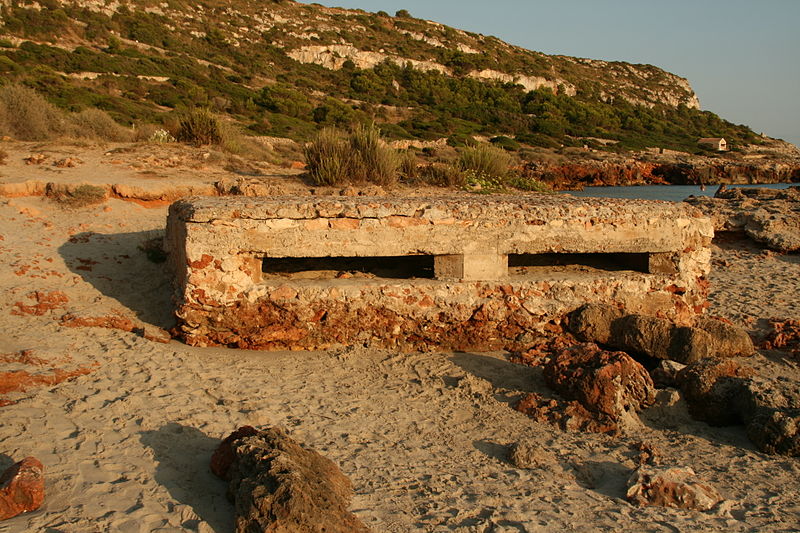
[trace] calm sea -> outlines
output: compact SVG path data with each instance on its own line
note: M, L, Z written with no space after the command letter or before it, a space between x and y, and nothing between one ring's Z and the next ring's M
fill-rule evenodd
M719 185L708 185L705 191L700 190L700 186L690 185L651 185L646 186L593 187L588 187L581 191L563 191L564 194L570 194L580 197L590 197L661 200L679 202L690 196L713 196ZM781 189L800 184L794 183L781 183L777 184L730 185L729 188L742 187L759 187L777 189Z

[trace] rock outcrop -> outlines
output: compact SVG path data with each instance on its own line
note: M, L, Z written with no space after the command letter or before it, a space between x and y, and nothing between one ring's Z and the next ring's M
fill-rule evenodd
M242 427L225 439L212 458L212 471L229 482L228 496L234 502L236 511L235 532L240 533L266 532L277 533L365 533L369 530L347 509L352 495L351 484L334 463L313 450L303 447L278 428L270 428L260 431L250 427Z
M42 505L45 495L44 477L43 472L44 468L41 462L33 457L28 457L6 469L0 477L0 520L5 520L26 512L34 511Z
M781 190L758 188L731 188L717 193L714 198L704 197L690 197L685 201L698 208L713 221L716 231L742 231L755 241L762 243L774 250L781 252L795 252L800 250L800 187L795 186Z

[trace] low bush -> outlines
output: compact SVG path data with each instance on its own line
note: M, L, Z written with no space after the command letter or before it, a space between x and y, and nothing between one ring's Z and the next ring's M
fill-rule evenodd
M404 151L400 154L399 167L399 173L407 180L413 180L417 178L419 174L419 168L417 158L413 150L409 149Z
M497 136L490 139L490 143L507 151L517 151L521 148L520 144L516 140L506 136Z
M73 118L73 123L77 127L76 136L91 138L97 138L114 142L126 142L134 140L135 136L133 131L120 125L116 122L104 111L94 108L90 108L75 114Z
M145 254L148 260L154 263L164 263L167 258L167 253L164 249L164 239L163 235L146 239L137 246L138 249Z
M515 189L532 192L552 192L551 188L545 183L530 177L511 175L506 181L509 186Z
M457 167L449 164L437 163L432 164L420 167L420 176L424 182L435 186L457 188L463 188L466 184L466 173Z
M16 139L26 141L37 141L53 139L66 133L68 128L65 113L54 106L34 90L18 84L8 84L0 87L0 117L0 135L7 135Z
M511 157L503 150L490 145L483 144L473 147L468 147L462 150L459 157L458 164L462 170L472 170L477 174L489 177L502 179L508 176L511 163Z
M200 108L191 111L179 118L177 134L175 136L178 141L185 142L198 146L216 144L222 144L223 140L223 136L222 127L218 118L213 115L208 109Z

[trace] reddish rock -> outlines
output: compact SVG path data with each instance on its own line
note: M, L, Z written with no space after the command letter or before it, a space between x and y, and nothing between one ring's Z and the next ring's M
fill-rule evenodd
M616 434L621 430L617 422L602 414L589 411L577 401L564 401L552 398L547 398L534 392L523 397L514 407L518 411L523 413L539 422L556 425L565 431L575 431Z
M33 511L39 508L44 500L44 485L43 466L40 461L33 457L28 457L6 469L0 478L0 520L8 519L25 512Z
M618 421L654 403L655 399L655 389L651 378L644 367L624 352L611 352L603 350L590 342L565 349L544 366L544 376L548 386L566 398L580 402L587 410L607 416L612 420Z
M785 350L790 351L796 357L800 356L800 320L783 320L771 319L770 324L771 330L761 345L762 348L770 350Z
M61 308L70 300L62 291L41 291L37 290L32 292L26 296L37 303L29 305L18 302L15 303L11 313L17 315L29 314L30 315L41 316L50 311Z
M348 510L353 487L335 464L312 449L303 447L278 428L257 431L250 427L242 427L223 442L212 461L215 472L223 473L229 484L228 495L235 504L235 533L246 533L258 531L278 533L365 533L369 530Z
M635 470L628 482L627 498L629 502L642 506L659 506L704 511L710 510L724 499L713 486L698 479L695 473L691 468L676 467L660 467L644 465Z
M136 329L134 322L129 318L116 314L97 316L90 316L68 313L61 318L60 325L67 327L99 327L113 329L118 329L124 331L131 332Z

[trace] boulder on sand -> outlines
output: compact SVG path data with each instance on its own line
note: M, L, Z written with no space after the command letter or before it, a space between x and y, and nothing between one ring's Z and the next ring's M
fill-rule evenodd
M266 532L275 533L359 533L369 531L348 509L352 493L352 485L334 463L313 450L300 445L280 429L274 427L259 431L251 427L242 427L225 439L212 459L214 473L229 481L228 496L234 502L236 514L235 532L240 533Z
M7 468L0 477L0 520L9 519L22 513L36 510L41 506L44 500L44 480L42 463L34 457L28 457Z
M751 356L755 351L751 339L744 330L719 320L703 317L697 319L694 327L679 326L669 320L637 314L625 314L616 307L600 304L586 304L568 315L568 330L579 339L586 342L595 342L609 347L658 359L677 361L686 364L708 357Z

